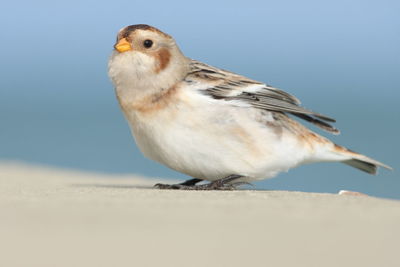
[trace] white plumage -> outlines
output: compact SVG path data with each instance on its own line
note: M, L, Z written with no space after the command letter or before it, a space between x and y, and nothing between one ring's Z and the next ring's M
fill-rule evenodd
M273 177L278 173L302 164L323 161L341 161L370 173L375 173L377 166L390 167L357 153L345 149L314 133L286 115L292 114L308 121L332 133L339 132L329 124L335 120L303 108L295 97L278 89L233 73L209 66L185 57L180 51L172 37L150 26L144 25L133 25L120 30L117 39L116 50L112 53L109 63L109 74L115 86L118 99L138 146L145 156L178 171L195 178L212 181L218 180L233 174L243 176L242 180L249 181Z

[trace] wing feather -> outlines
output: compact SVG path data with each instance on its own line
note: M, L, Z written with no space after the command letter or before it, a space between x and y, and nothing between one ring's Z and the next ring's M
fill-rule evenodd
M286 92L268 85L258 82L228 71L216 68L200 62L193 60L191 62L191 70L185 79L188 82L204 83L204 86L199 89L205 94L214 98L228 101L233 100L239 100L251 105L256 108L277 112L288 113L305 120L325 130L337 135L340 131L327 122L336 122L333 118L317 113L300 106L301 102L294 96Z

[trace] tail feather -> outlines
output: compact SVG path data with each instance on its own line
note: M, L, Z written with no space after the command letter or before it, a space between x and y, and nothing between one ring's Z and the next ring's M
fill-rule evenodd
M335 144L335 151L340 153L341 154L346 155L351 159L346 159L342 161L343 163L358 169L367 173L375 175L377 172L378 167L382 167L387 169L389 170L393 170L391 167L380 162L363 155L343 147Z
M344 161L342 162L344 163L367 173L375 175L377 172L377 165L364 161L357 159L353 159Z

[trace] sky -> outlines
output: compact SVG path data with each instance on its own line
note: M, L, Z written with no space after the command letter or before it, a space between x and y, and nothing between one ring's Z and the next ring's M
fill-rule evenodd
M256 189L293 190L316 192L336 192L342 189L360 191L377 196L400 199L400 178L397 172L400 162L397 152L400 148L399 136L400 128L400 1L202 1L198 2L170 1L72 1L24 1L3 3L0 12L0 28L2 36L0 44L0 124L0 161L18 161L41 165L109 173L135 173L153 177L164 177L185 180L185 176L144 158L136 147L116 101L112 85L107 76L107 62L119 28L133 24L150 24L173 36L186 56L265 82L297 96L304 106L337 119L337 126L343 133L338 136L332 136L310 127L340 144L389 164L395 171L381 170L379 176L370 176L338 163L326 163L303 166L275 178L255 183Z

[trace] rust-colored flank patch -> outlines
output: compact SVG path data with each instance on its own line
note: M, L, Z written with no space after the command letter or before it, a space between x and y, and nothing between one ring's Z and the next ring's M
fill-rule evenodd
M151 114L155 112L159 111L165 108L175 101L176 95L179 91L179 87L175 85L170 88L169 89L156 94L151 95L140 101L140 103L130 104L131 105L126 105L121 102L120 102L124 110L127 109L133 109L143 114Z

